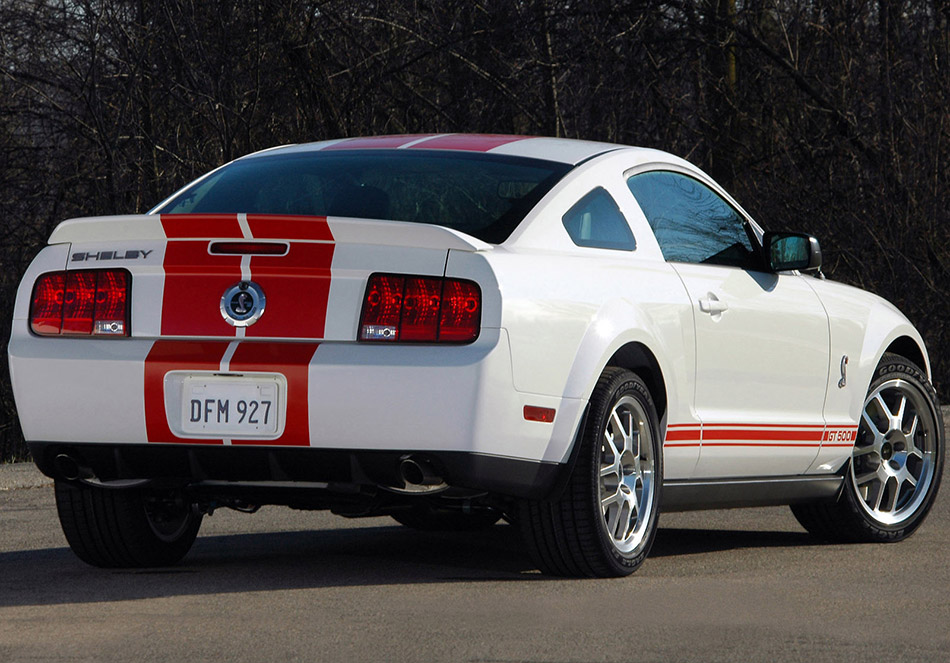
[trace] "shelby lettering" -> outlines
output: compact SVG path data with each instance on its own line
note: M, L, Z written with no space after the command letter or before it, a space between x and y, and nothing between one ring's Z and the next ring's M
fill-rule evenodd
M124 251L115 251L83 252L73 253L71 257L71 261L76 262L96 260L97 261L124 260L131 260L141 258L145 259L154 250L128 250Z

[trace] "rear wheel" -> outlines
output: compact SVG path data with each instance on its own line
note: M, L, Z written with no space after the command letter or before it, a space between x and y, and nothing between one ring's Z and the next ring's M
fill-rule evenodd
M662 479L662 461L657 414L649 390L638 376L624 369L609 368L604 371L593 393L579 456L564 494L556 501L526 501L522 503L519 519L527 546L534 561L543 572L553 575L603 577L628 575L637 569L647 556L655 537Z
M57 481L55 485L56 504L62 528L70 547L79 558L91 565L107 568L170 566L180 561L191 548L200 527L202 516L192 504L177 494L148 493L139 489L113 489Z
M935 392L923 372L908 359L887 353L877 368L862 410L860 425L841 495L836 503L798 505L791 507L799 522L811 533L821 538L836 541L898 541L912 534L923 521L937 494L944 462L943 427Z

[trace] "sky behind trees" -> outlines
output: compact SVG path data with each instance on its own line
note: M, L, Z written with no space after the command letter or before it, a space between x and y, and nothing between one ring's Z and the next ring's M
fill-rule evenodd
M768 229L808 231L821 239L828 277L872 290L895 302L921 330L928 343L939 393L950 395L950 313L946 301L950 253L947 184L950 153L950 2L946 0L666 0L379 0L0 0L0 257L0 341L8 337L15 284L56 223L68 217L145 211L182 185L225 161L273 145L359 135L412 132L491 132L562 136L656 147L686 157L711 173ZM0 384L0 459L23 451L4 361Z

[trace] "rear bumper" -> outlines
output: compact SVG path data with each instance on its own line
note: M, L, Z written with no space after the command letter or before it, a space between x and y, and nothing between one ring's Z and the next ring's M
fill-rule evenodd
M67 455L101 481L138 480L153 480L184 485L198 485L210 482L230 482L239 495L242 483L271 483L275 486L326 484L325 488L369 486L398 486L401 482L398 470L399 461L407 455L425 459L444 479L449 486L517 498L545 499L557 488L566 465L504 458L466 452L360 451L334 449L305 449L164 444L95 444L48 442L30 442L29 446L35 462L42 472L53 479L64 480L55 459L61 454Z
M17 319L9 347L9 359L20 420L27 442L45 446L51 441L80 447L103 445L96 458L129 446L139 458L150 458L148 447L209 447L224 469L228 458L268 457L268 450L304 451L303 455L286 454L306 466L323 463L315 459L359 455L422 453L441 458L466 485L509 493L547 471L536 469L565 463L583 411L582 401L515 391L507 335L503 329L484 329L478 341L468 346L386 346L350 343L266 341L237 341L48 339L35 337ZM181 419L181 397L168 387L182 374L221 374L264 372L286 376L289 389L286 433L278 439L193 439L176 436L174 422ZM558 412L553 423L524 420L525 405L553 408ZM516 479L489 479L494 474L505 477L509 464ZM220 367L222 357L231 357L230 369ZM189 457L169 451L169 458Z

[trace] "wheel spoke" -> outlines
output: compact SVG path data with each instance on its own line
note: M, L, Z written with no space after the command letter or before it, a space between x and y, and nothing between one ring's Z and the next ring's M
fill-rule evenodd
M852 452L852 457L857 458L868 454L877 452L875 445L871 444L866 446L860 447L855 447Z
M874 486L876 489L876 494L874 499L873 510L876 511L880 511L881 504L884 496L886 481L881 481L874 484Z
M881 434L880 430L867 410L867 407L863 412L862 417L865 421L865 422L873 433L876 440Z
M902 424L907 403L907 397L902 395L900 404L898 408L898 412L894 416L895 421L896 419L897 424L896 428L901 429L903 428ZM893 424L891 427L894 428Z
M909 441L912 441L916 434L917 427L919 422L919 418L917 414L913 414L912 422L910 426L910 430L906 433L906 437L907 437Z
M892 482L896 484L891 492L889 498L889 502L888 506L887 511L892 512L896 510L897 506L897 502L900 495L900 491L901 483L898 479Z
M876 470L875 471L860 475L855 478L855 484L858 486L862 486L878 478L878 474Z

